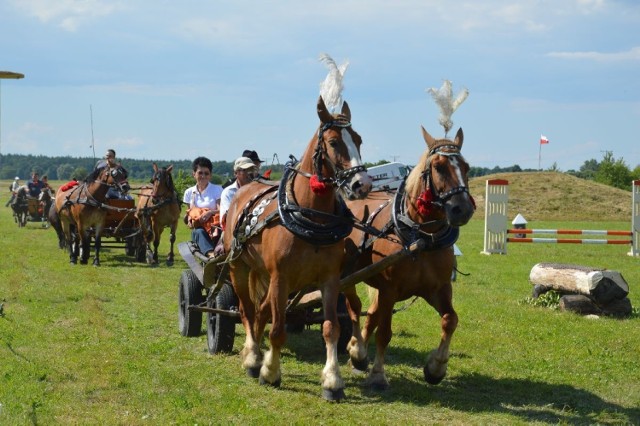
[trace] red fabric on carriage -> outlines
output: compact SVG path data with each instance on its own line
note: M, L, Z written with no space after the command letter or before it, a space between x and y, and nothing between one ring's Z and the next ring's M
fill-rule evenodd
M78 185L79 183L76 181L69 181L60 188L60 190L64 192L73 187Z

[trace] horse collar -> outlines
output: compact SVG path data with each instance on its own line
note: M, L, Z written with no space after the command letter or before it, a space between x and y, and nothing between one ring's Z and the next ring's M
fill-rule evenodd
M338 206L338 214L331 214L301 207L292 201L293 196L288 196L287 186L292 176L293 167L286 167L278 189L278 211L282 224L288 230L298 237L311 244L318 246L332 245L345 238L351 233L353 226L353 217L345 202L341 197L337 196ZM327 223L318 223L312 220L311 217L320 217L331 220Z
M430 251L452 246L457 240L459 236L459 228L451 226L447 223L443 228L433 233L424 232L421 228L422 224L413 221L406 213L406 194L405 189L406 177L401 183L396 193L392 207L392 219L396 234L401 240L407 246L419 239L423 239L426 243L425 251Z

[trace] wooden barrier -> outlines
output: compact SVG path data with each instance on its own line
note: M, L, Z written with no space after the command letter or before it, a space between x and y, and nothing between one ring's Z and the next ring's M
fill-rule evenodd
M640 179L632 182L632 212L631 231L609 230L534 229L507 229L508 181L500 179L486 180L485 217L485 230L483 254L506 254L507 242L518 243L576 244L602 244L631 245L630 256L640 256ZM589 235L618 236L632 237L627 239L581 239L559 238L521 237L522 234ZM518 237L509 237L509 234L518 234Z

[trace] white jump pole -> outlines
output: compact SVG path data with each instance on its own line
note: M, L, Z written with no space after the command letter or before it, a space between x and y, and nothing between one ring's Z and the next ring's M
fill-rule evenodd
M484 246L482 254L506 254L507 240L507 215L508 193L508 181L503 179L491 179L486 181L485 202L485 218L484 241Z

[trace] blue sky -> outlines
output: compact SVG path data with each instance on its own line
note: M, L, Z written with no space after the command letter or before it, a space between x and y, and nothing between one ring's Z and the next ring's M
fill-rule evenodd
M419 125L438 138L445 134L438 122L439 111L425 89L441 86L444 79L453 81L454 94L464 87L471 93L453 117L454 131L461 126L465 134L463 153L472 166L485 167L519 165L524 168L538 168L541 133L551 141L542 147L541 168L550 168L555 162L561 170L578 169L587 159L601 160L607 150L633 168L640 164L640 3L635 1L589 0L450 1L445 0L245 1L83 0L0 0L0 70L25 73L23 80L1 80L1 154L92 156L92 131L97 156L114 147L120 157L163 160L191 159L202 154L214 160L232 161L248 147L270 162L275 152L283 163L291 153L299 158L319 123L315 109L320 84L328 71L318 58L325 51L339 63L349 60L343 95L351 107L353 128L363 137L362 157L366 161L395 160L414 165L424 148Z

